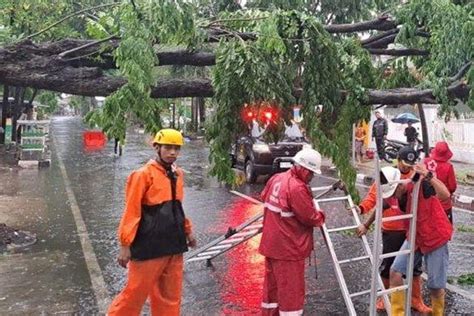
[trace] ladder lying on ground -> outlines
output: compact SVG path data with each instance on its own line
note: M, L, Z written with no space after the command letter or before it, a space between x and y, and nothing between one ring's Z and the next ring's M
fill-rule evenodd
M235 228L229 227L229 228L226 234L214 240L200 248L187 254L185 258L185 262L201 261L205 261L209 267L211 264L211 260L218 256L243 243L249 239L261 233L263 225L263 211ZM342 187L342 181L338 181L330 186L312 188L312 192L324 190L315 198L318 198L330 192ZM262 202L241 193L232 190L231 192L248 200L256 204L263 204Z
M344 185L339 181L329 187L313 188L313 191L322 189L326 190L313 199L315 206L318 210L321 203L344 202L349 205L355 225L332 228L327 228L326 223L321 227L322 233L333 263L336 275L349 315L353 316L357 315L352 299L359 296L370 294L370 316L376 315L376 300L379 295L383 297L387 313L390 316L390 301L387 294L399 290L407 290L407 297L411 297L411 288L413 273L408 273L407 280L407 285L400 286L395 288L385 289L378 271L380 260L402 254L409 254L408 271L413 271L414 259L414 244L416 229L416 225L410 225L410 249L398 251L381 255L381 227L383 222L408 219L416 224L417 204L417 198L412 199L411 214L382 218L382 200L380 178L380 165L377 159L376 177L377 189L376 221L373 251L376 255L374 260L366 235L361 238L365 255L357 257L338 260L330 234L343 231L355 230L361 223L350 194L340 197L318 199L330 191L339 188L344 190ZM190 253L185 258L185 262L201 261L205 260L210 267L212 259L243 243L261 232L263 225L263 213L260 213L237 227L229 229L225 235ZM371 263L372 277L370 289L350 294L340 265L363 260L367 260ZM257 204L262 204L262 202L237 192L232 192ZM411 299L406 300L405 315L410 315L411 305ZM418 197L420 181L415 186L413 196ZM407 182L402 180L397 182Z

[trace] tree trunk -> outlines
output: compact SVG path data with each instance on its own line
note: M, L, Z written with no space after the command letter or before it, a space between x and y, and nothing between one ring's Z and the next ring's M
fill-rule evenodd
M8 85L4 85L3 92L2 108L1 127L2 127L4 132L1 134L0 143L0 144L4 144L5 142L5 136L6 120L8 115L10 115L10 108L8 99L9 95L9 87Z
M175 103L172 103L172 115L171 128L175 129L175 123L176 111L176 107Z
M423 150L426 156L430 155L429 154L429 137L428 132L425 115L423 105L422 103L417 104L417 105L419 113L421 127L422 131L423 145Z
M15 91L12 114L12 141L16 142L20 139L16 136L18 136L17 125L17 121L21 115L22 109L23 111L23 106L24 92L25 88L21 87L15 87Z
M193 97L191 101L191 124L189 127L189 131L194 132L196 132L197 128L198 114L198 98L194 97Z
M18 44L13 48L5 49L0 48L0 83L11 86L28 87L84 96L107 96L114 92L126 83L125 78L108 76L100 67L84 67L76 68L66 61L59 59L56 55L67 48L73 48L77 46L77 41L65 40L51 44L35 44L25 41ZM205 97L212 97L214 93L211 80L206 78L196 78L192 79L174 79L158 80L156 86L152 88L151 97L156 98ZM383 104L390 105L424 103L437 104L436 100L431 89L401 88L399 89L377 90L367 89L368 99L364 102L368 105L373 104ZM448 89L449 96L467 100L470 88L466 81L456 81ZM295 97L301 94L301 89L294 89ZM193 61L196 55L184 56ZM342 95L348 92L341 91Z
M204 98L198 98L199 100L199 127L201 127L204 125L206 117L206 113L205 100Z

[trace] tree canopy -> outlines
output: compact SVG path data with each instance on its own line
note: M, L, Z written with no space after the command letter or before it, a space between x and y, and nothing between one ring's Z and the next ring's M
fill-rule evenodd
M290 120L293 106L302 105L303 125L314 146L324 155L332 159L353 193L355 173L349 162L352 124L369 116L373 104L441 103L441 114L448 118L456 114L456 104L462 101L474 108L471 86L474 76L472 68L474 28L473 5L470 1L430 0L397 1L393 0L343 0L323 1L309 0L275 1L193 0L138 0L105 3L101 1L58 1L53 8L48 1L0 0L3 19L0 23L0 83L90 96L101 95L108 96L103 107L87 115L87 121L96 123L114 137L123 137L130 116L142 121L149 132L156 132L161 126L159 117L166 103L159 99L192 96L211 97L216 110L207 127L207 134L211 147L212 174L224 181L234 182L228 151L243 123L239 114L245 105L257 109L270 105L279 109L280 119L272 123L277 127ZM165 65L205 67L204 71L192 72L191 76L179 77Z

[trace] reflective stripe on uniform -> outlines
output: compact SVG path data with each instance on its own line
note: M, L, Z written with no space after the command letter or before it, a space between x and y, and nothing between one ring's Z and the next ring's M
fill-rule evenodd
M282 316L299 316L303 314L303 310L298 310L296 311L279 311L279 315Z
M268 203L264 203L264 207L268 209L273 212L278 213L283 217L290 217L294 216L294 214L293 212L285 211L282 209L276 206L272 205Z
M262 308L271 309L276 308L278 307L278 303L268 303L262 302L261 306Z

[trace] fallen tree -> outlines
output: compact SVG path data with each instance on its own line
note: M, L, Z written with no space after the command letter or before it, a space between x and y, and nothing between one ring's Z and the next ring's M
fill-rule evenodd
M84 45L84 41L72 40L65 40L55 43L34 44L30 41L24 41L13 47L0 50L0 83L12 86L28 87L84 96L108 96L128 82L124 78L107 75L104 70L109 68L109 62L88 60L88 62L77 60L67 60L57 57L62 51ZM207 78L183 79L172 78L158 80L151 91L151 98L212 97L214 93L211 80ZM368 98L365 104L388 104L437 103L432 89L400 88L399 89L379 90L369 89L367 93ZM194 65L198 66L215 64L215 57L214 53L198 52L191 52L183 50L171 52L158 52L159 65ZM463 99L469 95L470 87L464 82L457 82L448 88L451 97ZM294 91L295 96L299 96L302 92Z

